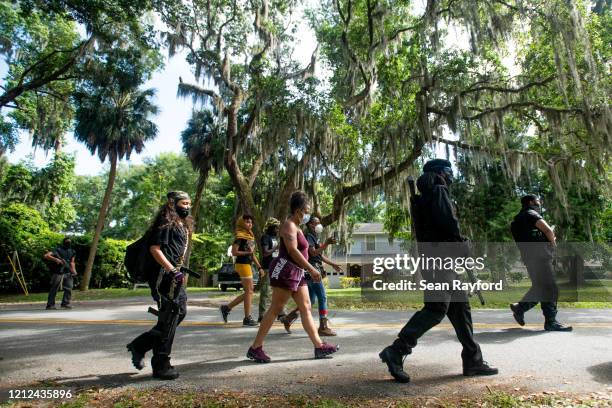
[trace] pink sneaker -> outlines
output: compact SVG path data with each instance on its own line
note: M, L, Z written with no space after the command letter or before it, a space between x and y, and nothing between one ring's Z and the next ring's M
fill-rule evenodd
M257 348L250 347L246 355L249 359L253 360L258 363L268 363L272 360L271 359L263 350L263 346L261 346Z
M329 358L328 356L338 351L339 350L339 346L323 342L320 348L315 348L314 353L315 351L315 359L320 359Z

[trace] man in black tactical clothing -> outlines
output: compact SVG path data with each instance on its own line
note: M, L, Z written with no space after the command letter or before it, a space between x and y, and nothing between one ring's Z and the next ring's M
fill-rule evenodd
M510 308L517 323L522 326L525 324L524 313L532 308L540 302L545 319L545 331L572 331L572 327L563 325L556 320L558 291L554 276L554 271L552 263L556 246L556 238L554 232L540 214L541 203L536 195L527 195L521 198L522 209L515 217L511 225L512 234L520 251L522 260L525 264L530 278L532 282L532 286L520 302L511 304Z
M140 371L144 366L144 358L147 351L153 349L153 356L151 362L153 373L153 377L165 380L172 380L178 378L179 373L170 363L170 355L177 325L186 317L186 310L187 298L185 290L186 277L181 271L189 239L193 226L193 220L190 214L191 201L187 193L180 191L174 191L167 194L168 201L160 210L147 234L149 241L151 254L160 267L152 272L149 282L153 298L158 302L158 321L155 327L137 337L127 347L131 353L133 365Z
M426 291L424 295L424 306L420 311L416 312L400 332L393 344L385 348L379 355L382 361L387 364L390 373L396 381L406 383L410 381L410 377L403 369L403 358L412 352L421 336L448 316L463 347L461 355L463 362L463 376L494 375L498 373L497 369L489 366L483 359L479 345L474 340L471 312L467 293L462 290L442 290L440 291ZM421 195L419 202L419 221L423 226L417 236L419 243L419 253L426 257L468 256L464 251L465 239L461 236L455 207L449 196L448 186L452 183L452 173L451 164L448 160L437 159L426 162L423 173L416 182ZM423 270L422 275L427 282L442 283L459 278L453 270Z
M72 247L70 237L65 237L61 246L57 247L52 251L48 251L44 256L45 260L52 262L50 268L53 274L51 280L51 285L46 308L48 310L56 310L55 301L56 295L60 285L63 287L63 296L61 306L64 310L73 308L70 304L74 279L76 275L75 260L76 252Z

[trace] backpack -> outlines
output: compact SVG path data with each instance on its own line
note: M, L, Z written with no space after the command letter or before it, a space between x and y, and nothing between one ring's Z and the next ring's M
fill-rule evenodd
M150 247L149 242L150 234L146 233L145 235L133 243L127 246L124 261L125 270L127 279L132 283L148 283L153 273L157 272L159 270L159 266L151 254L149 248Z

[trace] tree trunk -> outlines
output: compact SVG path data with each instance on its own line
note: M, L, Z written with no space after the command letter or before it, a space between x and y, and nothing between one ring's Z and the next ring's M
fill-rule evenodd
M235 95L230 106L227 109L228 124L226 134L226 146L227 150L224 160L224 164L240 203L243 213L248 213L254 217L254 232L256 237L259 237L262 231L263 223L263 216L255 204L249 180L244 176L240 168L236 157L238 146L237 138L238 136L238 111L242 99L242 95ZM260 240L256 239L257 243Z
M200 227L200 214L199 216L200 205L204 189L205 188L208 176L208 170L200 170L197 184L196 193L194 199L192 209L193 207L192 215L194 219L194 230L195 232L199 231Z
M199 229L199 212L202 195L205 187L208 175L208 170L200 170L196 192L194 199L192 209L193 207L192 215L194 219L194 232L198 233ZM191 253L193 248L193 242L190 236L189 243L185 257L185 266L189 268L189 261Z
M89 253L82 281L81 280L80 290L84 291L88 290L89 284L91 278L94 260L102 231L104 226L107 213L109 207L117 169L117 156L113 153L111 156L111 165L109 173L107 185L100 210L96 227Z

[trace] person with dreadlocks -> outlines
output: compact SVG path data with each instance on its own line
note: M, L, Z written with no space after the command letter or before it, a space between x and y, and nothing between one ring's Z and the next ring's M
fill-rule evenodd
M146 234L148 238L150 253L161 268L151 274L149 282L153 298L158 302L158 322L151 330L143 333L126 346L131 354L133 365L140 371L144 366L145 353L153 349L151 363L154 378L166 380L178 379L179 373L170 363L170 356L176 329L186 315L187 296L185 291L186 277L181 271L189 239L193 230L193 219L190 215L191 201L187 193L180 191L175 191L167 193L167 201L160 209Z
M255 250L255 238L252 230L254 221L252 215L244 214L236 220L235 239L232 248L232 255L236 257L234 268L240 277L244 293L238 296L228 304L220 306L220 310L223 320L227 323L229 314L233 308L242 302L244 303L244 313L243 326L256 326L259 324L251 317L251 311L254 286L251 264L255 263L259 272L259 278L262 279L266 273L260 264L257 258L254 254Z

